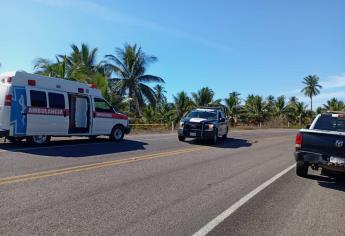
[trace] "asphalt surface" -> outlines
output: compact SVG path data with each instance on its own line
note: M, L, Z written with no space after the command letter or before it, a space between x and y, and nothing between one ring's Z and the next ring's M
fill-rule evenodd
M0 235L192 235L244 196L269 179L293 164L293 145L295 130L249 130L232 132L230 138L214 146L205 143L191 142L182 143L177 141L176 134L150 134L129 136L122 143L112 143L103 138L95 142L86 139L56 140L47 147L37 148L0 144ZM335 181L320 175L315 170L308 179L298 178L293 169L256 195L210 232L210 235L345 235L345 183Z

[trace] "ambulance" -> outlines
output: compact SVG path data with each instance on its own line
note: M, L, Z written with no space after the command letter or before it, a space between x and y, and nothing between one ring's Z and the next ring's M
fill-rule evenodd
M69 80L48 77L16 71L0 74L0 136L5 137L12 142L19 142L24 140L33 145L43 145L49 142L52 136L87 136L93 139L101 135L107 135L112 141L121 141L130 131L128 117L116 111L102 96L101 92L95 86Z

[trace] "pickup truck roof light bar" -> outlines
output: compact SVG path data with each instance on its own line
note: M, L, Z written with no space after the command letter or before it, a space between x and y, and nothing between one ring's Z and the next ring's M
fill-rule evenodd
M325 114L345 114L345 111L326 111Z
M224 108L220 107L213 107L201 106L203 107L198 107L195 109L202 109L217 110L221 110Z

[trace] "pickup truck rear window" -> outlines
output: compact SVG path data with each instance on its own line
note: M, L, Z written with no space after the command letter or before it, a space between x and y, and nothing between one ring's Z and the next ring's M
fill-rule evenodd
M314 129L322 130L333 131L345 132L345 119L343 118L333 117L329 115L323 115L319 117L314 127Z

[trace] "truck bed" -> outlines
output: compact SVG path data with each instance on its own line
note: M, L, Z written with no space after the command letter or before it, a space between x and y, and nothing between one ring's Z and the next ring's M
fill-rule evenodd
M311 152L323 155L328 157L330 156L345 157L345 132L322 131L314 130L309 130L305 129L300 131L302 135L303 139L301 147L299 151Z

